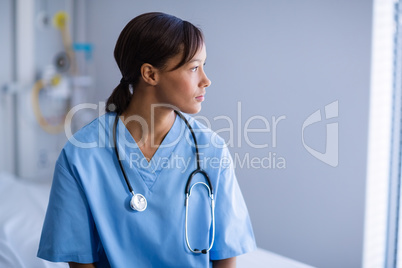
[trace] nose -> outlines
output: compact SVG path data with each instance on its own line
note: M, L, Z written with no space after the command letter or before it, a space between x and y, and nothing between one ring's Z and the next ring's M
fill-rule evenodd
M202 83L203 87L209 87L211 85L211 81L207 76L205 72L203 72L203 78Z

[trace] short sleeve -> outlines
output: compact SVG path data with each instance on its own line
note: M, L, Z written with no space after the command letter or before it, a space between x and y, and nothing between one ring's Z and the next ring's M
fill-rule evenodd
M214 244L210 252L210 260L216 260L230 258L252 251L256 248L255 240L253 231L247 208L237 181L233 165L233 161L227 148L224 148L223 158L227 158L229 164L223 168L220 174L218 184L215 195L216 202L215 209L216 228Z
M56 165L50 197L42 232L37 256L44 259L55 262L65 262L92 263L98 261L98 256L99 238L96 231L94 222L85 196L80 186L77 181L69 171L58 162Z

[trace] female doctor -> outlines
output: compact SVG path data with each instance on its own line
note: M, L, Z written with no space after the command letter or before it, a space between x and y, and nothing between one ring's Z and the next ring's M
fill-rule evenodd
M105 115L99 117L76 133L66 144L57 160L50 198L37 257L56 262L67 262L73 267L235 267L235 257L255 249L255 241L247 209L235 176L232 159L223 139L215 133L187 115L199 112L210 82L205 73L206 48L202 31L190 23L168 14L154 12L140 15L129 22L121 33L115 47L114 56L122 75L122 79L107 101Z

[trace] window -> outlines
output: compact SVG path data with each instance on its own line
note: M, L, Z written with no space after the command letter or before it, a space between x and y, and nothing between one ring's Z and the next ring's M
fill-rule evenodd
M402 237L398 230L401 223L399 215L401 167L402 138L401 131L402 107L401 103L402 99L401 76L402 68L402 27L398 21L402 21L402 0L374 0L373 17L371 84L368 150L366 199L366 204L363 267L402 267L402 262L398 265L397 258L402 252L398 254L398 241L402 241Z

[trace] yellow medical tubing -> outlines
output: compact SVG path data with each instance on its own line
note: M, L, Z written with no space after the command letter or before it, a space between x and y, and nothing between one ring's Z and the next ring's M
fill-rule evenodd
M63 11L59 11L54 15L53 19L53 23L54 25L61 33L63 45L68 56L70 61L71 71L72 74L76 74L76 70L75 57L72 47L72 43L71 38L68 27L68 15L67 13Z
M68 14L63 11L59 11L54 15L53 20L54 25L61 33L63 46L70 61L70 71L73 75L76 74L76 68L74 50L73 52L71 38L68 27ZM32 98L31 98L34 114L36 118L38 123L42 129L51 134L56 134L62 131L64 127L64 119L60 124L56 125L52 125L47 122L42 113L40 109L39 96L45 85L43 80L37 80L32 89ZM61 78L59 75L55 75L51 80L51 85L55 86L59 83Z
M35 117L41 128L50 134L57 134L63 131L65 118L61 121L61 123L57 125L50 125L44 117L40 109L39 98L40 91L44 89L44 84L43 80L38 80L34 85L32 91L32 97L31 99L34 113ZM56 85L58 84L60 80L60 76L57 75L52 78L52 85Z

